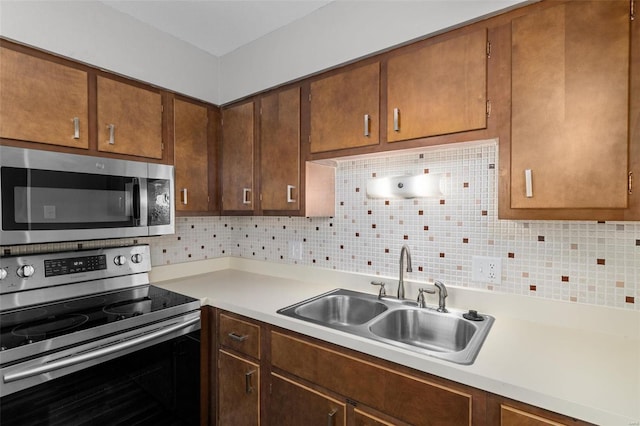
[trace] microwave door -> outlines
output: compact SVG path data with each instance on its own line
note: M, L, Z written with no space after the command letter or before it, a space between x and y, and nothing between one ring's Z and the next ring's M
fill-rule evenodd
M4 167L2 173L2 244L11 244L125 237L147 235L147 229L140 226L140 200L138 178L34 169L12 168Z

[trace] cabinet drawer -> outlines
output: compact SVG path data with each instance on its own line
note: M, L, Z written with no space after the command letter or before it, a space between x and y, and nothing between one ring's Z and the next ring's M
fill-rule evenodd
M220 313L219 320L219 332L218 339L221 345L237 351L256 359L260 358L260 326Z
M414 425L470 425L472 414L472 395L453 388L381 366L314 344L273 331L271 337L272 366L283 370L356 401L367 405L388 415ZM430 405L425 412L425 400Z

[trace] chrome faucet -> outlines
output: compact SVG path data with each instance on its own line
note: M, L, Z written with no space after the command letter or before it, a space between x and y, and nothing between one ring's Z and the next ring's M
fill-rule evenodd
M397 296L399 300L403 300L405 298L404 277L403 279L404 270L403 272L404 260L406 254L406 272L412 272L411 259L411 254L408 246L406 244L401 247L399 266L399 280L398 287Z
M447 290L444 284L440 281L435 281L434 284L435 286L438 290L439 302L439 306L437 310L439 312L447 313L448 311L446 308L446 304L445 300L448 295Z

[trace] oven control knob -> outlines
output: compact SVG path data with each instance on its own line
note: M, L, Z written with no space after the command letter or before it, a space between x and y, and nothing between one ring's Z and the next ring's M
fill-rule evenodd
M127 262L127 260L125 256L123 255L119 255L114 258L114 263L119 266L125 265Z
M35 272L35 268L31 265L24 265L17 269L17 274L19 277L26 278L31 277Z
M142 254L133 254L131 258L132 262L136 264L138 264L142 262L143 258Z
M2 280L6 278L7 276L7 271L5 269L1 268L0 269L0 280Z

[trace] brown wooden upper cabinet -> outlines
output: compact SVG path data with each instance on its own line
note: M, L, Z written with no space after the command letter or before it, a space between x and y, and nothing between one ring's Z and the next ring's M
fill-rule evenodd
M295 211L300 210L300 87L295 87L290 89L273 93L261 98L260 103L260 201L261 211Z
M210 183L215 167L215 161L209 161L216 158L210 150L215 150L215 140L212 144L210 139L215 137L215 133L210 131L210 125L209 116L210 112L208 106L179 99L174 99L173 107L174 117L174 157L176 188L176 209L177 213L196 212L208 212L213 209L210 206L215 204L215 188L211 187Z
M98 75L97 80L97 104L98 150L104 152L115 153L157 159L163 159L162 120L163 107L161 93Z
M629 1L591 1L569 2L540 10L512 20L512 113L510 188L510 208L515 209L625 209L628 204L629 159L630 51L631 29ZM586 216L577 216L572 213L546 213L530 218L599 219L601 214L594 211Z
M254 208L254 125L254 102L251 101L222 110L222 211L227 212L252 212Z
M428 40L411 47L410 51L387 59L387 141L392 142L487 128L487 30L484 28L441 41Z
M380 66L379 61L371 64L358 67L312 82L310 86L310 112L311 116L310 147L311 153L315 153L343 149L375 145L379 144L379 108Z
M11 139L87 149L89 145L88 124L88 79L87 72L54 62L29 55L1 46L0 51L0 138Z

